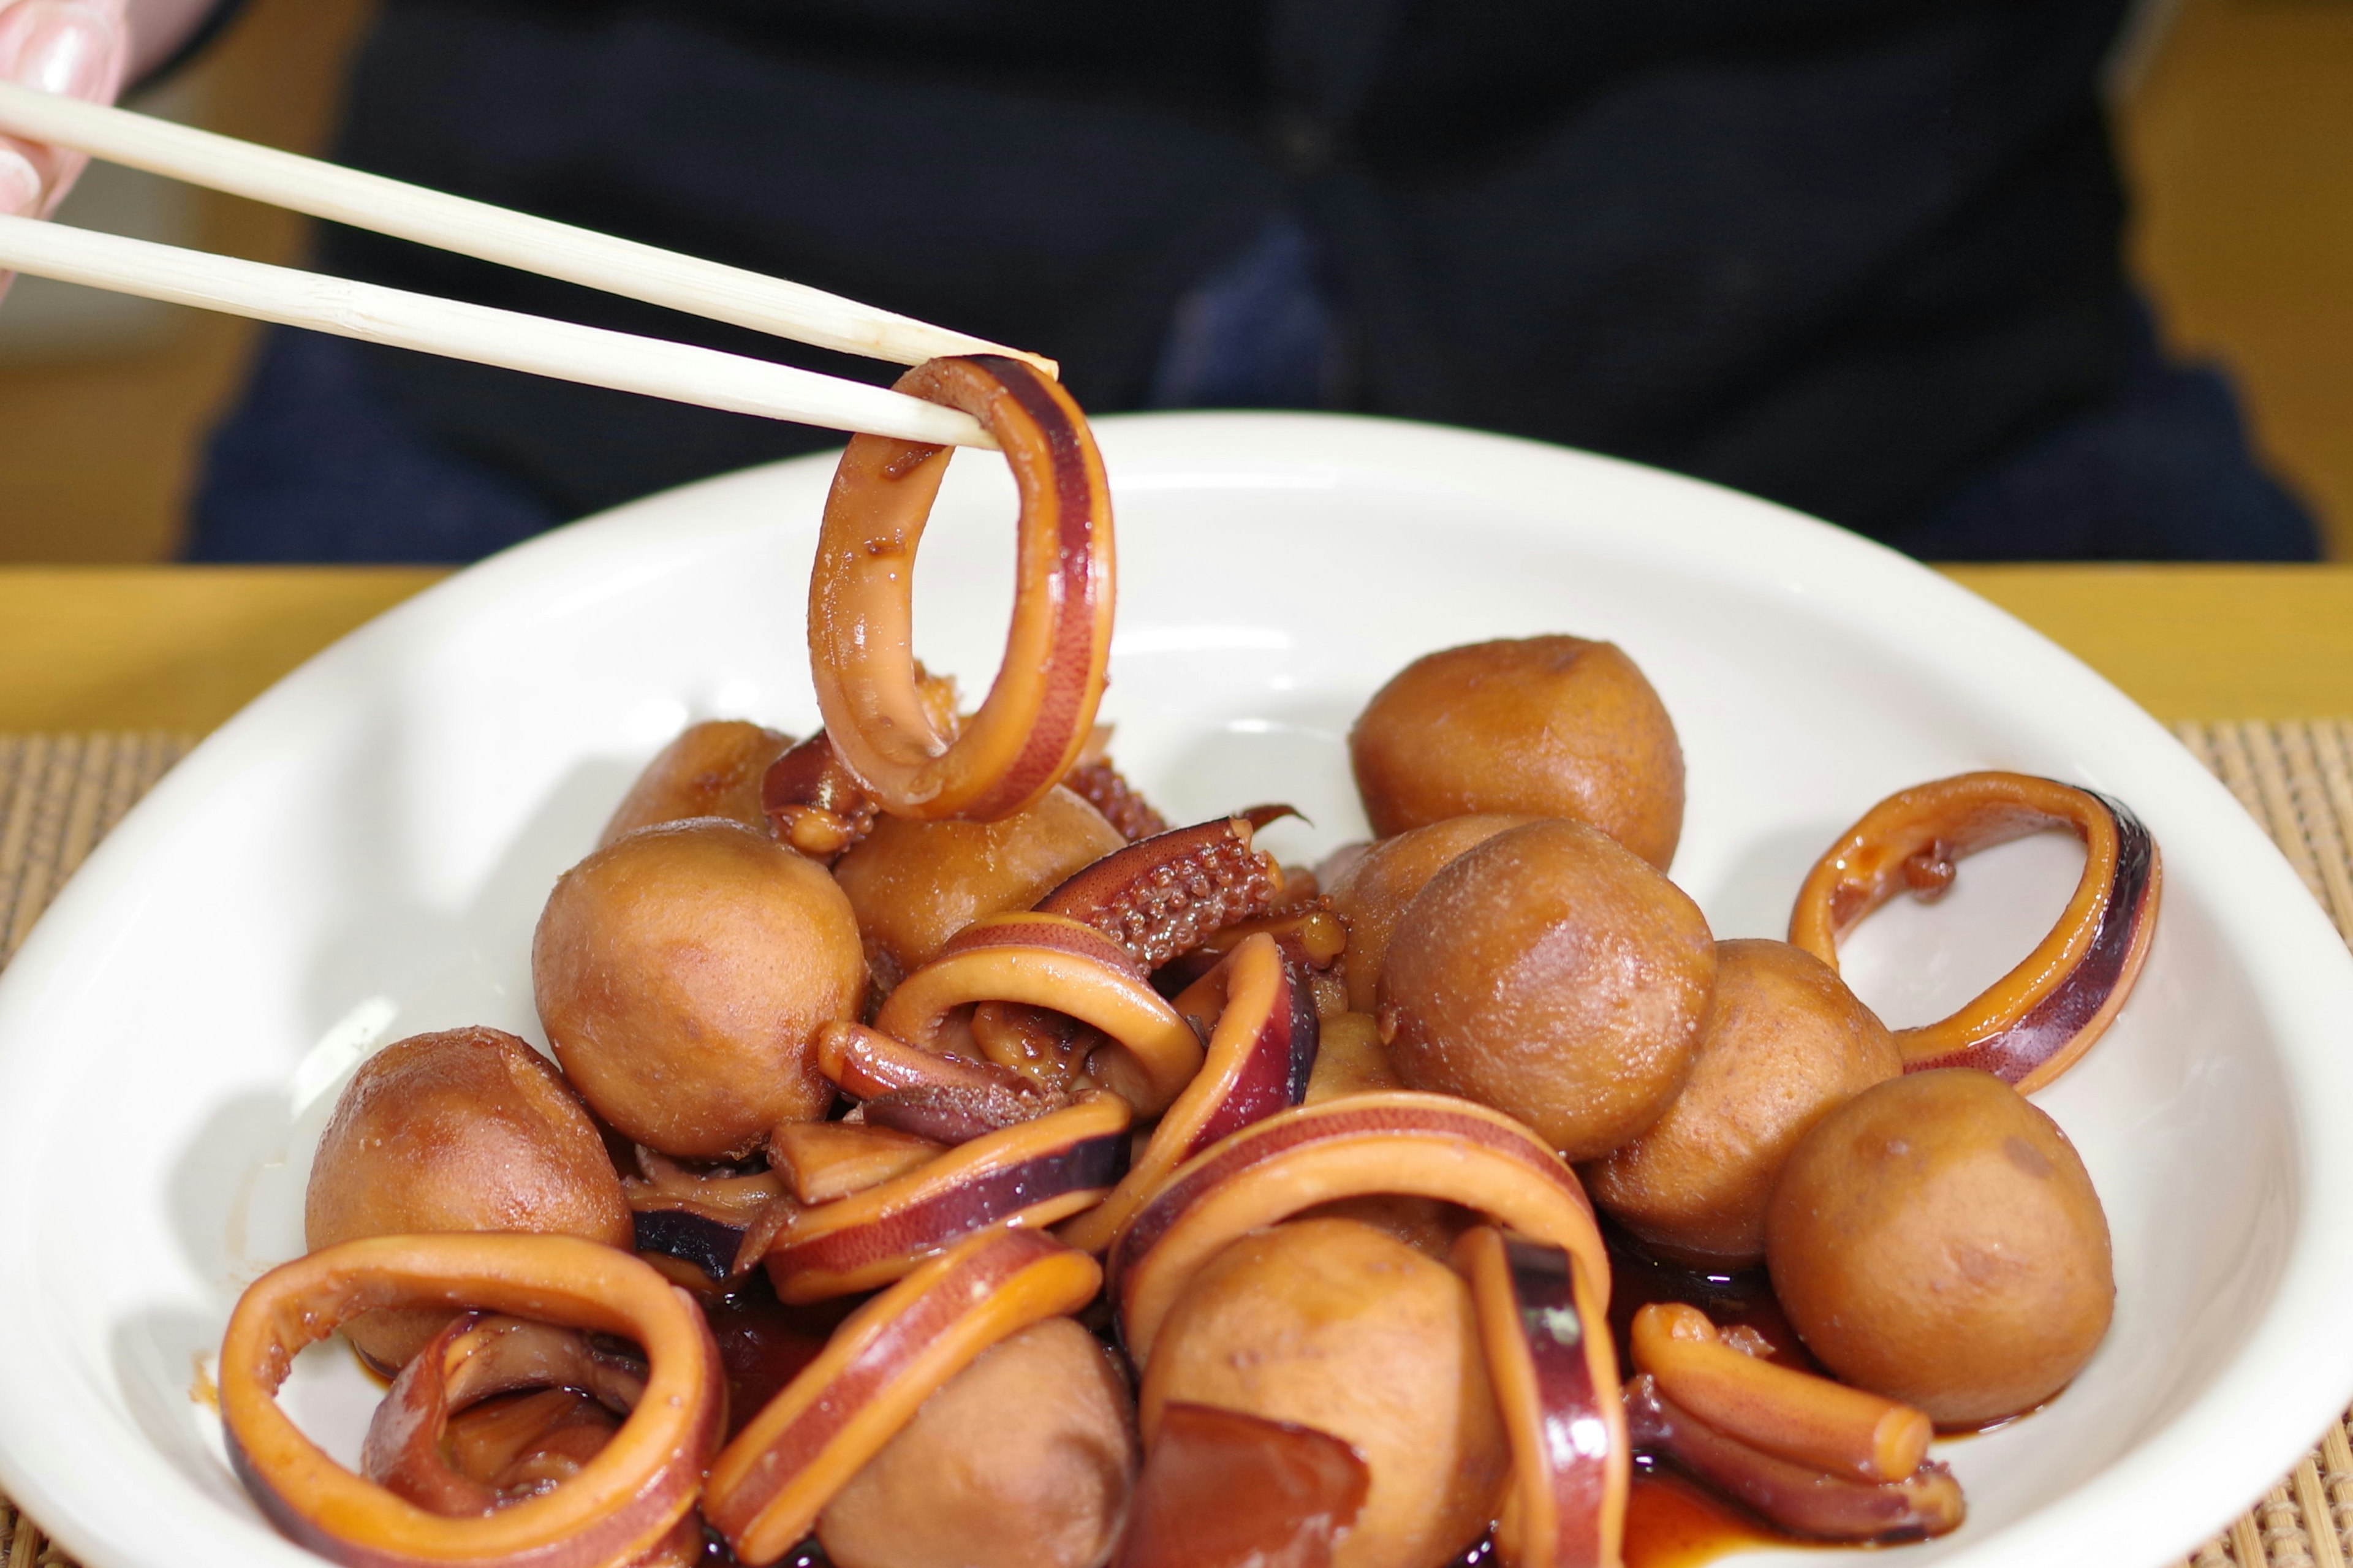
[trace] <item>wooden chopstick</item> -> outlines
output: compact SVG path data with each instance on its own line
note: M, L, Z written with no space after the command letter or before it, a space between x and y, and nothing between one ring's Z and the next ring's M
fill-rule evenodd
M320 217L841 352L907 364L949 354L996 353L1022 358L1054 374L1053 361L792 282L124 110L0 82L0 132L83 152L94 157Z
M563 379L752 415L938 444L995 447L994 439L967 414L882 388L744 356L17 216L0 216L0 268Z

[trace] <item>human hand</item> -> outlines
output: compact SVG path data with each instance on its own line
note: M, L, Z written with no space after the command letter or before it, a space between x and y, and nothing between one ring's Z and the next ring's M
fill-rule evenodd
M0 0L0 79L57 94L111 103L120 90L130 50L123 0ZM66 195L88 162L85 154L0 134L0 215L46 216ZM15 275L0 271L0 297L4 297Z
M111 103L120 90L131 50L124 0L0 0L0 79L59 95ZM54 210L88 162L84 154L0 135L0 215L44 216Z

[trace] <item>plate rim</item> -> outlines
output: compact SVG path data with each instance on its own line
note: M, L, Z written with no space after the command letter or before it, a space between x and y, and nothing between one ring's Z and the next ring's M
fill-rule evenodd
M2296 1123L2295 1214L2282 1273L2265 1311L2211 1384L2166 1425L2076 1488L1945 1560L1955 1564L2146 1560L2154 1567L2220 1531L2299 1458L2340 1409L2353 1384L2353 1336L2332 1335L2336 1308L2353 1289L2353 1141L2329 1141L2318 1105L2353 1106L2353 1064L2325 1050L2328 1009L2353 1015L2353 957L2274 842L2168 731L2072 653L1968 589L1883 546L1767 500L1646 466L1510 437L1370 416L1283 413L1126 415L1094 420L1114 482L1154 463L1199 466L1205 442L1243 483L1256 471L1430 469L1466 458L1489 485L1515 471L1577 471L1596 494L1680 499L1697 513L1674 526L1746 547L1715 552L1709 574L1731 577L1729 563L1761 547L1783 564L1778 586L1858 628L1886 631L1897 600L1912 632L1932 610L1941 634L1967 635L1991 683L2018 685L2028 674L2065 710L2094 714L2113 764L2186 801L2197 841L2221 840L2200 862L2219 912L2247 905L2284 924L2261 949L2232 948L2274 1034ZM788 489L835 460L828 451L721 476L639 500L526 542L436 584L314 656L205 740L106 837L50 907L0 980L0 1105L22 1072L23 1026L45 988L69 971L97 910L135 890L140 853L252 761L245 754L289 714L402 646L503 602L535 574L562 579L654 549L671 518L723 490ZM9 1415L41 1408L30 1314L0 1292L0 1485L90 1568L162 1568L106 1522L108 1497L124 1479L60 1476L79 1445ZM700 549L788 523L733 521L685 527L660 571L680 571ZM2274 1443L2240 1441L2227 1456L2201 1451L2191 1426L2249 1420ZM0 1200L0 1264L23 1227L19 1203ZM307 1563L311 1555L233 1514L230 1521ZM189 1479L152 1451L152 1468L202 1500ZM0 1193L8 1193L15 1152L0 1139ZM1853 590L1877 583L1901 583L1886 601Z

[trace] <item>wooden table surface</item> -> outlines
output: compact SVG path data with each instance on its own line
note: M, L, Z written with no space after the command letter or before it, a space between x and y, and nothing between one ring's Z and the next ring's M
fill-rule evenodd
M0 731L148 728L206 731L332 639L439 578L425 569L123 567L0 568ZM1952 568L1950 574L2068 647L2163 720L2274 719L2353 714L2353 566L2071 566Z

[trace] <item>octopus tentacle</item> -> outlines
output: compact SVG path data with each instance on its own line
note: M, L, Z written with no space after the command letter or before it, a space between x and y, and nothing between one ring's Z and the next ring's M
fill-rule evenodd
M762 804L780 839L805 856L828 864L865 837L872 828L877 807L861 783L842 762L828 735L821 731L784 752L769 767L763 780Z
M1654 1376L1664 1394L1721 1431L1794 1462L1876 1483L1899 1481L1915 1473L1925 1458L1935 1429L1926 1414L1891 1399L1743 1352L1722 1339L1704 1311L1682 1302L1655 1302L1643 1307L1633 1319L1630 1345L1637 1366Z
M1733 1498L1782 1530L1823 1540L1888 1542L1943 1535L1960 1526L1967 1510L1961 1489L1945 1465L1928 1460L1901 1481L1875 1484L1817 1470L1766 1452L1699 1420L1665 1395L1655 1378L1646 1373L1630 1380L1624 1395L1629 1434L1637 1451L1667 1460L1725 1496Z
M864 839L871 830L879 811L876 800L841 757L828 733L822 730L781 753L763 775L762 805L779 838L805 856L829 864ZM914 668L916 698L934 732L951 738L960 731L956 687L953 678L930 675L919 663Z
M822 1076L856 1100L870 1100L902 1090L932 1089L1023 1094L1030 1091L1026 1079L996 1064L923 1048L881 1029L838 1020L820 1026L813 1038L816 1064ZM1051 1109L1058 1101L1041 1097L1039 1110Z
M1320 1015L1345 1011L1345 978L1332 971L1348 945L1348 929L1341 919L1320 902L1294 903L1268 914L1239 921L1208 935L1189 951L1155 971L1154 983L1166 993L1180 991L1211 971L1239 946L1259 933L1271 936L1314 992Z
M1080 763L1061 782L1097 809L1115 830L1133 843L1167 831L1170 825L1105 757Z
M1148 970L1163 965L1227 926L1262 914L1271 907L1280 885L1280 872L1271 858L1252 848L1254 831L1292 808L1270 806L1164 833L1118 850L1074 874L1036 903L1035 910L1081 921L1120 944L1136 963Z

